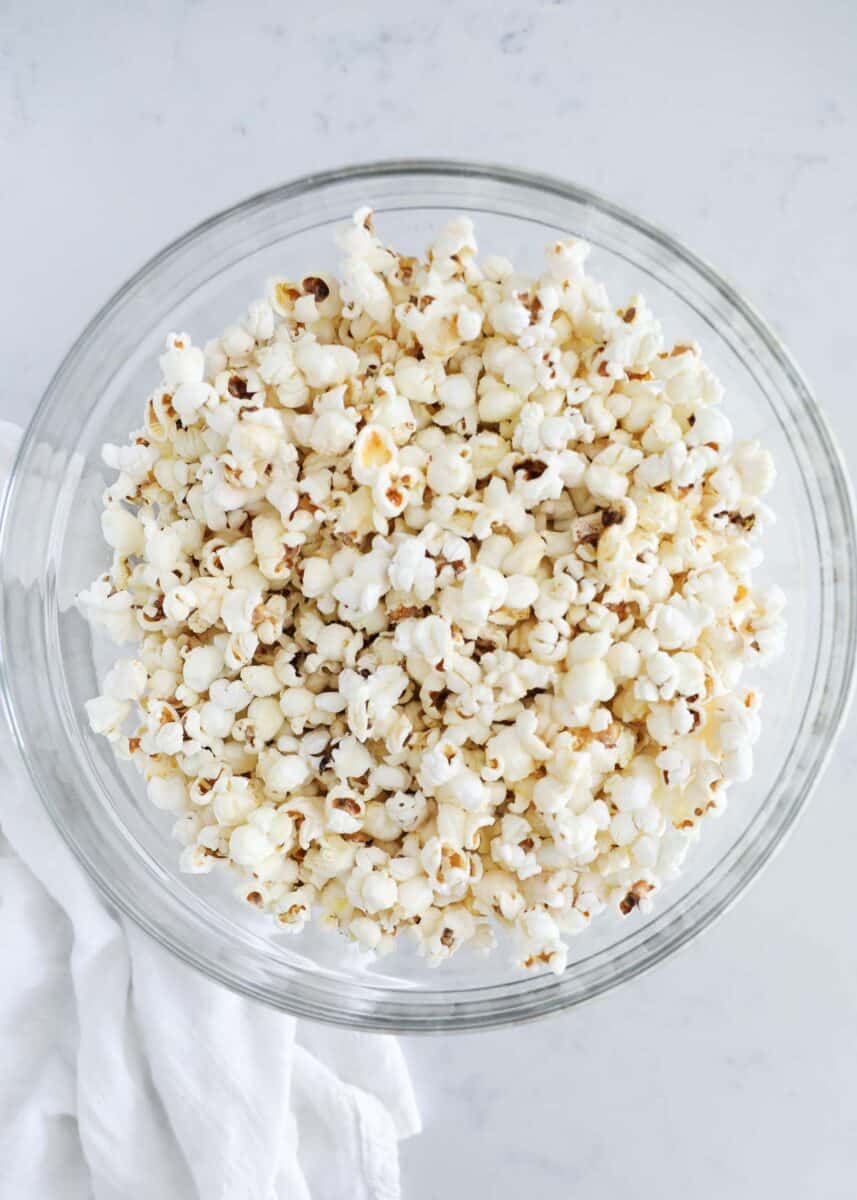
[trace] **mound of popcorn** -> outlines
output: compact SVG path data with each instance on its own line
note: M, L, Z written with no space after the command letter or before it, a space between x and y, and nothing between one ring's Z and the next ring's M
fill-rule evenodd
M762 498L775 480L771 456L755 442L734 443L718 385L693 343L666 347L660 326L640 295L615 310L603 285L585 273L588 245L571 237L548 247L543 274L531 279L502 257L478 258L471 220L460 216L442 229L422 261L384 247L365 208L341 233L342 274L273 279L245 316L202 349L185 333L169 336L142 426L125 446L104 446L104 462L119 473L104 495L103 533L113 552L111 569L78 597L82 610L118 642L135 642L133 657L116 662L87 708L90 724L143 772L152 804L173 814L185 872L231 869L241 898L298 932L313 914L369 951L387 952L406 933L433 965L465 946L488 950L505 928L519 965L564 970L567 941L604 909L645 910L662 884L676 875L705 818L723 810L730 784L751 777L761 695L743 681L744 669L775 654L784 644L783 593L753 588L758 535L772 517Z

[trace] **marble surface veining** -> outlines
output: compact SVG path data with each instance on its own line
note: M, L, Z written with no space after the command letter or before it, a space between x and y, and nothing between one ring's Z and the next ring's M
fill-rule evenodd
M7 0L0 12L0 143L3 147L0 316L5 360L0 416L24 421L81 324L134 268L195 221L255 191L314 169L388 156L447 155L545 170L597 189L671 230L734 279L780 331L813 382L852 469L857 466L853 276L857 265L857 75L853 70L857 9L851 1L721 0L718 4L476 0L355 3L117 3ZM857 964L852 875L857 832L857 720L853 715L811 807L786 847L741 904L696 944L636 984L580 1010L509 1032L406 1042L426 1120L425 1133L402 1148L405 1200L624 1198L746 1200L760 1196L845 1200L857 1194Z

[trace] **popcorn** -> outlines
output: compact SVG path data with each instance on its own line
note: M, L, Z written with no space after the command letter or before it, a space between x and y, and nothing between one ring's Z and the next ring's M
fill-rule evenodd
M465 572L457 604L458 612L462 620L472 624L482 625L492 612L502 607L506 600L509 589L508 581L494 568L476 565Z
M182 674L184 681L194 692L199 693L207 691L211 684L219 678L224 664L224 656L219 647L213 644L194 647L190 650L185 659Z
M391 434L384 426L368 424L359 433L354 445L352 460L352 473L357 484L373 484L379 472L388 467L395 461L397 449Z
M229 839L229 853L232 860L240 866L254 867L270 856L274 848L273 844L262 830L250 824L244 824L235 828Z
M165 386L170 387L190 383L203 382L205 365L203 351L193 346L189 334L169 334L165 353L158 359Z
M118 741L122 725L131 711L130 703L107 695L103 695L86 701L86 711L90 726L93 732L102 734L113 742Z
M337 345L320 345L311 334L299 340L294 349L294 362L303 375L307 385L311 388L327 388L342 383L357 371L359 363L356 353L348 347Z
M145 536L143 527L135 517L119 507L111 507L104 511L101 519L102 531L106 541L123 557L141 553L144 546Z
M385 801L385 808L389 816L403 831L411 832L420 826L426 815L428 806L426 798L419 791L415 792L396 791L387 797Z
M121 701L137 701L141 699L145 691L148 680L148 675L145 666L140 660L119 660L108 673L103 681L103 692L105 696Z
M162 776L155 776L148 781L147 788L148 799L159 809L179 814L186 810L188 803L188 789L186 781L179 773Z
M300 756L293 754L282 754L276 750L264 750L259 757L259 774L269 791L275 794L286 794L292 792L307 780L311 773L309 766Z
M472 222L458 217L441 230L423 262L385 248L362 208L339 237L345 258L341 274L271 279L267 293L202 350L184 333L170 335L160 360L161 378L127 447L104 446L103 459L119 476L105 492L101 528L112 553L111 568L78 597L82 611L117 641L135 642L133 654L115 663L86 707L89 724L143 771L151 804L174 815L183 872L229 869L239 898L270 913L287 932L299 932L314 913L369 952L384 953L408 935L431 966L464 948L489 949L498 929L509 931L515 961L529 969L564 970L569 937L608 907L624 916L646 910L660 885L677 874L700 825L752 771L761 696L742 682L745 668L783 650L783 593L754 587L759 532L773 517L763 499L776 480L772 458L758 442L735 442L717 383L692 344L666 349L660 325L639 295L617 310L585 269L589 247L574 238L552 244L542 276L529 279L499 256L478 262Z
M427 552L425 544L418 539L400 541L395 549L388 567L388 575L391 586L397 591L413 592L415 599L422 603L430 599L435 589L437 570L436 564Z

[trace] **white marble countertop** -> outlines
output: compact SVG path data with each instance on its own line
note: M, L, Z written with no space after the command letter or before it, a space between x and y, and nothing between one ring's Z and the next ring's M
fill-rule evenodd
M477 0L316 4L156 2L134 5L6 2L0 21L0 135L5 150L2 191L0 325L7 357L0 416L25 420L62 354L91 313L141 262L197 220L249 193L310 170L378 157L432 155L482 159L545 170L594 188L668 228L733 278L779 330L810 377L853 470L857 465L857 423L853 394L857 79L853 67L857 12L851 0L824 0L812 10L795 0L649 3ZM516 1031L407 1042L427 1129L402 1150L406 1200L485 1195L491 1200L650 1197L742 1200L764 1196L844 1200L857 1194L857 952L852 911L857 721L853 716L811 807L785 849L742 903L696 944L651 975L587 1007Z

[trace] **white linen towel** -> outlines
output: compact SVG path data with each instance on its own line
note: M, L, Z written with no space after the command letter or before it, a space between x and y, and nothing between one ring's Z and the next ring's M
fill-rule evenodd
M0 1200L284 1200L398 1200L398 1140L419 1131L419 1117L402 1053L396 1039L310 1025L238 996L180 963L104 902L49 821L4 730L0 787L0 1114ZM0 475L5 477L19 432L0 422Z

